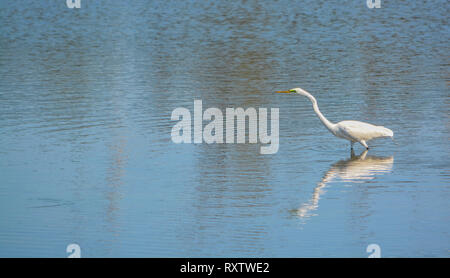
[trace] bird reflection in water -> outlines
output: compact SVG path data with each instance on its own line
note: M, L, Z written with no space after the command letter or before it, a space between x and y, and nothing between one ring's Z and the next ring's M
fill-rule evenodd
M363 183L374 178L378 175L382 175L391 171L393 166L394 158L393 156L387 157L380 157L367 155L368 151L366 150L356 157L353 150L351 151L351 156L349 159L336 162L331 167L325 174L322 179L315 188L312 196L308 202L302 204L300 208L295 210L296 215L301 218L306 218L312 216L314 212L318 207L320 196L324 193L323 189L331 182L339 179L344 182L357 183Z

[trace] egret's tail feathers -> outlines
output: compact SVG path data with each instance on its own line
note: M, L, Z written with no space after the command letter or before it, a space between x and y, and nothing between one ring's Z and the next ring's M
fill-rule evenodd
M389 137L393 138L394 134L393 131L383 126L379 126L380 130L380 133L381 131L383 137Z

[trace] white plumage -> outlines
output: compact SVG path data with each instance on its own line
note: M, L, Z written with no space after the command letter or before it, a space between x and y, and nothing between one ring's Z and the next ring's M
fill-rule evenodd
M368 123L357 121L350 120L346 121L342 121L335 124L327 120L320 111L318 107L316 99L312 95L306 91L300 88L295 88L288 91L278 91L278 93L296 93L308 97L313 104L313 108L315 112L321 121L328 130L337 137L345 139L351 141L351 148L353 148L353 143L358 142L362 145L367 149L368 149L367 141L378 138L390 137L391 139L394 136L393 131L383 126L376 126Z

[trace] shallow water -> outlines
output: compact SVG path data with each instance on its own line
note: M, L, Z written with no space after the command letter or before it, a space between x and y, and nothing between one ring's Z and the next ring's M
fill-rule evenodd
M364 1L277 1L270 3L255 1L215 1L211 3L180 1L82 1L81 9L68 9L63 1L1 1L0 9L0 257L67 257L66 245L78 243L83 257L255 257L367 257L366 247L373 243L380 245L382 257L449 257L450 237L449 134L449 52L448 1L404 2L383 1L380 9L368 9ZM280 108L280 151L272 155L259 155L260 144L173 144L170 135L174 122L169 118L176 107L187 107L192 113L194 99L202 99L204 108L251 107ZM335 138L320 123L305 97L273 93L293 87L302 87L315 95L322 111L331 121L354 119L386 126L395 132L395 141L380 139L369 143L371 149L367 153L358 145L352 157L348 142Z

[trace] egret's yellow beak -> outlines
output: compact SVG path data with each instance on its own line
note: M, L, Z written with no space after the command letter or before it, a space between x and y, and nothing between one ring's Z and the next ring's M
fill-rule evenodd
M289 91L276 91L276 93L292 93Z

